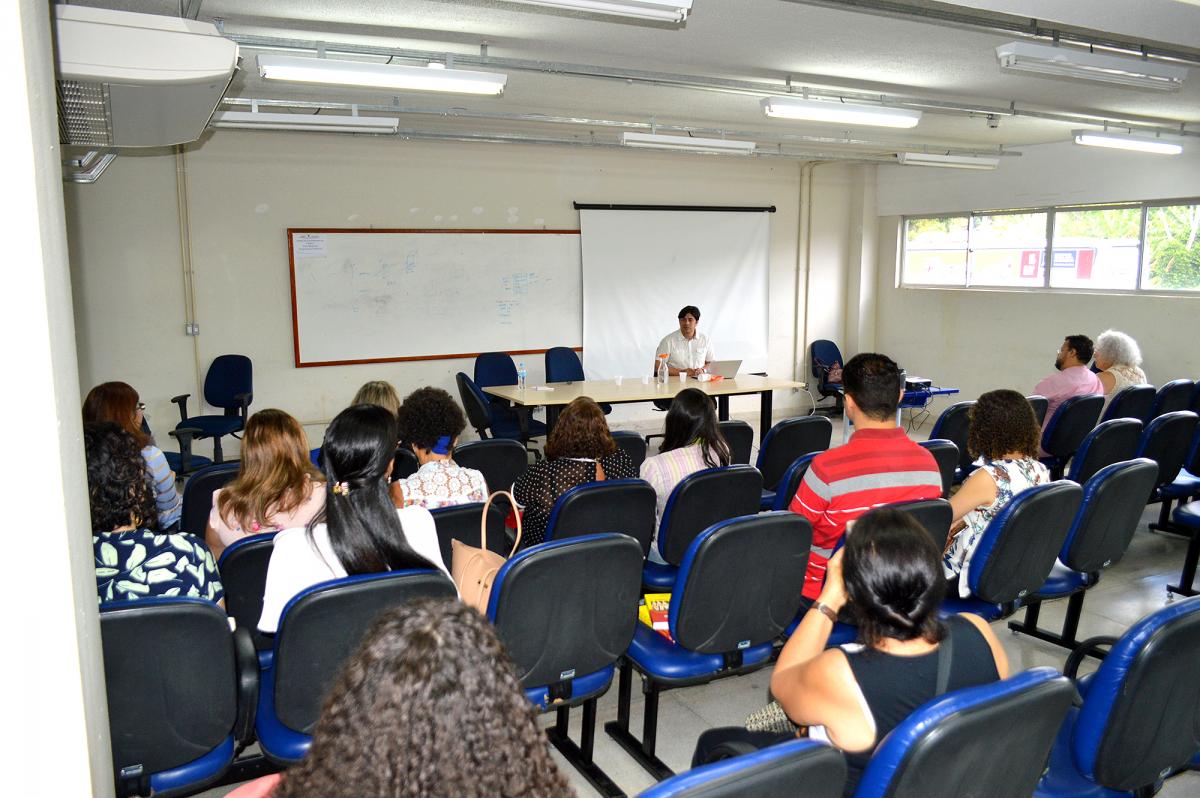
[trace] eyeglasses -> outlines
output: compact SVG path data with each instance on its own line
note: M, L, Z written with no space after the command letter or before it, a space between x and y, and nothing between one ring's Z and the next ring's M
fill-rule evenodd
M136 410L144 412L146 408L146 404L142 402L138 402L136 405Z

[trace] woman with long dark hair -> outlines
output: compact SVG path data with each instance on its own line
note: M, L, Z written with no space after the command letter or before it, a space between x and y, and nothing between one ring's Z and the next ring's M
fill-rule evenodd
M809 737L826 740L845 752L849 772L843 795L852 796L875 747L916 708L943 692L989 683L1008 676L1006 653L984 619L968 613L939 620L938 610L946 589L937 546L927 531L909 514L886 506L864 513L846 534L844 548L829 561L824 588L783 649L772 674L770 690L791 720L806 730ZM741 727L709 730L699 738L693 764L713 761L729 754L765 747L797 735L772 732L751 732ZM847 608L858 629L858 643L826 649L826 644L841 609ZM949 657L945 684L939 684L941 657Z
M396 419L392 413L377 405L355 405L339 413L328 426L320 453L326 481L325 509L304 527L286 530L276 536L268 571L259 630L274 634L284 607L293 596L316 583L350 575L416 568L438 568L449 575L443 562L433 520L427 509L415 506L397 510L390 497L388 484L397 437Z
M665 420L664 437L658 455L645 459L640 470L640 476L654 487L657 495L655 542L665 505L672 491L684 477L703 469L729 465L731 458L730 448L720 430L712 400L706 393L694 388L688 388L675 395ZM655 562L664 563L656 545L651 545L649 559Z

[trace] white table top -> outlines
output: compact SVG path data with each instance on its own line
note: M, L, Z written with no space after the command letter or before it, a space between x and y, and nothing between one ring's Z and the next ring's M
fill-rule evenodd
M587 396L597 402L614 403L669 399L685 388L695 388L713 396L758 393L771 390L807 387L803 382L752 375L740 375L735 378L706 382L689 379L683 381L673 376L665 387L657 385L651 380L645 385L640 378L623 378L621 386L614 380L600 380L560 383L541 386L530 385L523 391L516 386L493 386L481 388L487 393L510 401L518 405L537 406L566 405L580 396Z

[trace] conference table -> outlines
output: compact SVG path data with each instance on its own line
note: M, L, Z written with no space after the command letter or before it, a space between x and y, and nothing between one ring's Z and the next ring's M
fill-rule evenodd
M586 396L599 403L613 404L668 400L684 389L693 388L717 398L719 420L729 420L729 396L760 394L760 442L772 425L772 391L787 389L805 389L806 383L745 373L732 378L703 382L690 378L683 380L672 376L666 385L657 384L651 379L632 378L596 380L530 385L523 389L515 385L482 387L482 391L522 407L547 406L547 430L551 429L563 407L579 397ZM518 413L523 437L528 437L528 413Z

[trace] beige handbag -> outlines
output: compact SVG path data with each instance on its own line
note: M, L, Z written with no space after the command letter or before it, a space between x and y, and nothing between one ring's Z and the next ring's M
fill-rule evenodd
M518 504L510 492L498 491L489 496L483 507L480 533L481 547L473 547L456 540L451 541L452 553L451 572L452 578L459 591L461 600L486 615L492 587L497 574L508 558L487 549L487 519L492 501L497 496L506 496L514 510L517 523L515 541L508 557L513 556L520 544L522 529L520 513L515 511Z

